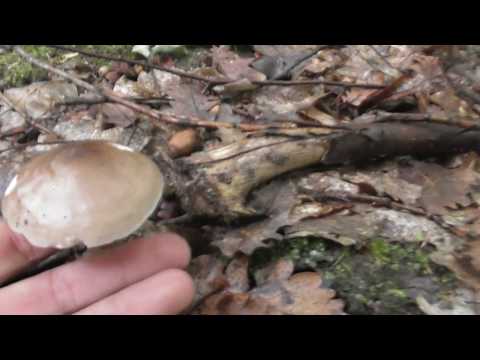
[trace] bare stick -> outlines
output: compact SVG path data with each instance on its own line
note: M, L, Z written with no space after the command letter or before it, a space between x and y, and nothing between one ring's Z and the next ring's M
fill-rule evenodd
M90 98L80 97L73 97L71 98L66 98L65 100L57 102L56 105L74 106L75 105L93 105L102 104L107 102L111 102L110 100L103 97ZM138 103L150 105L157 105L168 104L174 100L163 98L154 98L132 97L125 97L126 100L132 101Z
M322 50L327 49L332 47L332 45L321 45L316 47L316 48L300 58L281 72L281 73L274 77L272 80L281 80L288 76L292 71L294 69L302 63L310 59Z
M37 123L30 118L25 112L13 103L4 95L0 92L0 99L10 108L16 111L19 115L23 117L26 122L31 126L47 134L55 136L57 138L62 138L61 136L57 134L53 131L42 125Z
M224 85L234 82L230 80L214 80L182 71L151 64L144 61L131 60L100 54L89 52L74 48L67 47L59 45L46 45L44 46L55 48L63 51L76 52L85 56L118 62L127 63L133 65L140 65L146 68L152 68L186 78L203 82L208 84L211 86ZM333 81L319 80L293 81L269 80L263 81L252 81L252 84L259 86L292 86L315 85L323 85L336 86L350 88L383 89L386 86L381 85L370 84L338 82Z
M99 96L123 105L133 110L143 114L149 117L154 125L162 129L164 128L162 122L178 125L211 128L215 129L222 128L238 128L247 131L261 130L271 128L273 125L243 124L239 124L211 121L199 119L193 119L196 121L182 117L175 116L174 114L164 114L128 100L120 96L113 91L107 88L100 89L84 81L79 79L74 76L56 68L35 58L24 50L21 46L16 45L12 49L28 62L71 81L75 84Z

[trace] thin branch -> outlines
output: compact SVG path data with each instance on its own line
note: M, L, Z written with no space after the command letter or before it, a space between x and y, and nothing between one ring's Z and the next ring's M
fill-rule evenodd
M56 105L74 106L75 105L94 105L106 103L112 101L107 98L101 97L94 98L76 97L67 98L61 101L56 102ZM173 101L173 99L159 98L154 98L132 97L125 97L125 99L134 102L142 104L151 105L161 105L168 104Z
M76 48L72 48L60 45L45 45L59 50L78 53L84 56L125 63L132 65L140 65L146 68L151 68L173 74L181 77L199 81L206 83L210 86L225 85L235 82L230 80L215 80L178 70L151 64L145 61L132 60L85 51ZM319 85L336 86L348 88L383 89L386 86L372 84L352 83L340 82L321 80L292 81L272 80L266 80L264 81L252 81L252 84L259 86L291 86L314 85Z
M35 146L52 145L56 145L69 143L76 142L72 140L59 140L57 141L52 141L39 143L37 142L33 143L17 144L5 149L1 150L0 149L0 154L3 153L16 150L21 150L26 148Z
M445 222L439 216L429 213L422 208L405 205L385 197L381 197L361 194L351 194L344 192L340 192L334 191L322 193L313 193L310 191L305 192L320 201L329 200L338 200L346 202L355 202L371 204L373 206L383 207L412 214L413 215L423 217L433 222L455 236L464 237L464 233L455 227Z
M21 127L17 127L3 133L0 133L0 140L2 140L6 138L22 134L24 134L27 129L27 127L25 126L19 126Z
M67 73L37 59L28 53L20 46L17 45L12 48L15 52L28 62L45 70L71 81L75 84L99 96L123 105L133 110L143 114L149 117L154 125L162 129L165 129L161 121L176 125L211 128L213 129L224 128L238 128L247 131L261 130L271 128L271 125L243 124L239 124L211 121L194 118L188 118L177 116L173 114L164 114L146 107L132 102L120 96L110 89L106 88L101 89L94 86ZM277 128L280 126L272 126Z
M281 80L290 75L291 72L298 66L302 63L306 61L307 61L313 57L319 52L323 50L331 48L334 45L320 45L297 60L272 79L273 80Z
M389 60L373 45L368 45L377 55L386 65L397 72L401 73L402 71L391 64Z
M349 83L332 81L324 80L308 80L292 81L270 80L266 80L264 81L252 81L251 83L255 85L262 86L292 86L315 85L320 85L335 86L347 88L353 88L376 89L383 89L387 86L383 85L372 84L354 83Z
M45 133L56 137L57 138L62 138L62 137L46 127L40 124L39 124L30 118L28 114L27 114L15 104L12 102L4 95L0 92L0 100L1 100L10 108L16 111L20 116L24 118L28 125L37 129L40 131Z
M145 61L133 60L125 59L117 57L101 54L90 52L75 48L68 47L60 45L46 45L44 46L49 47L64 51L73 52L78 53L85 56L90 57L106 60L117 62L121 62L126 63L132 65L138 65L142 66L146 68L152 68L169 73L186 78L203 82L206 82L213 85L220 85L228 83L230 81L218 80L213 80L200 76L189 73L179 70L172 69L157 65L151 64Z

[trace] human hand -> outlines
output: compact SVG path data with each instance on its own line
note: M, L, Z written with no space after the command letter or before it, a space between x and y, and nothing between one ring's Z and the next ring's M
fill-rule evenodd
M87 314L96 315L107 314L138 315L157 314L178 314L191 304L194 294L194 287L191 277L183 270L190 262L190 250L186 241L174 234L163 234L136 240L114 248L86 255L80 259L0 289L0 314ZM14 233L0 219L0 284L25 267L51 254L54 250L34 248L22 237Z

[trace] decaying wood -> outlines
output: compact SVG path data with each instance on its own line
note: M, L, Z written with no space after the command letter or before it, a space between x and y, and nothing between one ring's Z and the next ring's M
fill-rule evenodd
M248 196L252 190L274 178L288 172L314 166L338 166L367 163L377 160L399 156L435 157L480 150L480 130L475 127L466 128L458 125L431 121L398 121L391 119L387 121L366 124L353 124L349 130L332 130L330 134L314 135L306 131L303 138L297 132L293 138L287 135L279 136L251 137L241 142L212 150L195 154L188 158L178 160L179 168L183 169L181 196L184 208L192 217L207 217L230 221L251 216L260 215L247 204Z
M245 205L245 200L251 190L273 178L290 171L320 163L328 148L328 143L322 138L316 138L296 140L266 137L249 139L243 142L220 148L207 153L197 155L183 161L182 166L188 172L188 176L192 179L187 188L188 196L184 197L184 206L194 216L221 217L228 221L243 217L258 215L255 210Z

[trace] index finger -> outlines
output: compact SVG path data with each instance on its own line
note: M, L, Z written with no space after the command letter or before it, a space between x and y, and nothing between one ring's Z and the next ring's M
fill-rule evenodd
M30 245L26 239L20 235L16 234L0 219L0 285L11 277L29 266L53 253L55 249L47 249L37 248Z

